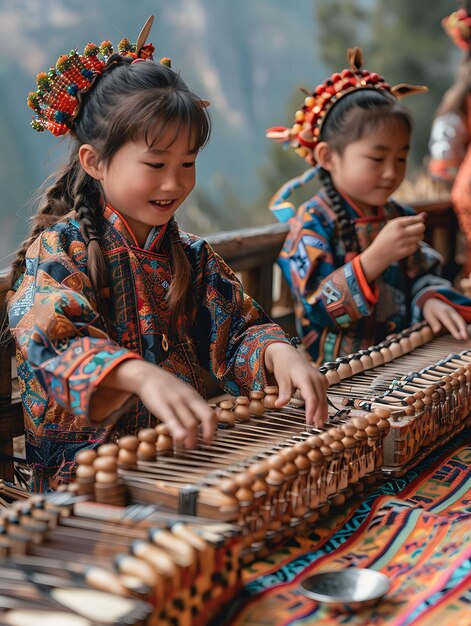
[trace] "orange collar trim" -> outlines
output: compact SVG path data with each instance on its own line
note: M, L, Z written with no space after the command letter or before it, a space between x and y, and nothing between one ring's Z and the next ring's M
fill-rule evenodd
M119 232L127 239L128 239L133 246L139 249L144 249L140 246L132 229L122 214L108 203L105 205L104 216L105 218L112 222L114 228ZM157 234L155 235L149 248L145 248L146 251L152 252L164 236L167 229L168 222L161 226Z

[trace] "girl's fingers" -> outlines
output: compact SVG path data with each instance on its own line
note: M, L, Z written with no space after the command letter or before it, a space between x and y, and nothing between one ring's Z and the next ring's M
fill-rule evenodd
M318 403L316 412L314 414L314 424L318 427L322 427L326 420L328 415L327 393L328 383L327 379L322 375L318 374L315 380L315 385L317 397L319 401Z
M180 421L172 408L162 403L160 403L157 411L152 411L169 429L171 435L177 444L178 443L183 444L187 438L187 430Z
M425 319L430 324L432 331L436 333L439 332L442 326L456 339L460 339L465 340L468 336L466 322L457 311L450 306L440 302L433 302L433 308L430 306L424 314Z
M456 334L455 338L464 340L468 338L468 334L467 323L463 318L457 311L452 308L449 314L451 319L453 320L454 325L456 329Z
M314 424L314 417L317 411L318 407L318 399L314 383L315 382L311 380L307 380L305 384L300 385L299 388L301 395L305 402L305 413L306 423L310 425Z
M203 400L196 392L186 397L182 397L179 402L174 408L180 420L186 428L191 429L191 434L190 439L196 443L198 424L200 423L202 427L202 431L203 438L207 441L211 441L214 437L215 432L217 425L217 417L215 413L205 400Z
M402 225L406 227L409 225L420 224L424 224L425 213L418 214L407 216L403 216L396 218L389 223L395 222Z
M454 313L457 317L457 318L456 322L459 330L460 336L459 338L464 340L468 339L468 327L466 322L461 316L458 312L455 311Z
M308 424L313 424L318 427L322 427L327 417L327 413L328 409L327 405L326 388L326 381L324 377L315 372L309 382L310 389L309 400L302 394L306 402L306 420Z
M414 236L416 237L424 234L425 230L425 226L422 221L421 223L408 225L403 229L402 234L407 237Z
M294 387L299 389L301 395L305 402L306 423L310 425L314 424L319 427L323 425L327 416L327 409L326 388L327 380L316 371L311 371L307 377L305 376L300 380L293 380Z
M181 397L179 400L175 402L172 408L176 417L186 430L185 445L186 447L191 448L196 444L197 439L198 421L190 407Z
M456 326L453 321L449 318L446 318L442 320L442 324L445 329L456 339L461 339L460 334Z
M434 333L438 333L440 331L441 327L441 322L437 319L436 315L428 311L427 315L424 316L431 328Z
M212 441L214 439L215 433L217 426L217 416L214 410L206 404L205 410L199 413L199 420L202 426L204 440L208 441Z
M293 392L293 386L291 378L288 373L283 372L283 375L278 372L274 372L275 379L277 383L278 387L278 398L275 405L278 409L284 406L291 400Z
M452 309L449 311L444 311L444 313L440 318L444 327L446 328L455 339L465 339L467 334L466 325L462 317L455 311Z

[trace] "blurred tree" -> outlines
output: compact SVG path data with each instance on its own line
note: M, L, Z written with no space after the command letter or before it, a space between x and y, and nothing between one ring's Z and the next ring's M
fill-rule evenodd
M410 97L404 103L414 114L415 126L410 162L413 171L419 168L426 153L431 121L443 93L451 82L456 55L452 44L441 28L441 19L455 8L448 0L436 0L432 3L427 0L371 0L367 3L363 0L315 0L316 16L319 23L319 57L334 71L345 66L345 50L356 45L363 47L366 68L384 75L390 84L402 83L423 84L429 86L429 94Z
M363 2L356 0L314 0L315 10L319 28L318 43L317 47L320 57L332 71L345 66L345 54L346 48L359 44L364 38L365 25L367 21L367 14Z

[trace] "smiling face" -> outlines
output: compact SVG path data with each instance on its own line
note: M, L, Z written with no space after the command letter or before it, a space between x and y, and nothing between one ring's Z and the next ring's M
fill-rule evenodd
M170 124L165 133L149 147L144 138L125 143L112 157L109 162L102 162L98 164L100 182L107 202L126 219L140 245L143 245L152 228L167 223L195 186L195 162L197 154L195 150L190 128L184 125L179 128Z
M365 136L348 144L341 154L332 150L326 167L330 172L334 184L337 190L350 198L366 215L371 214L374 208L384 205L388 198L400 185L405 175L407 158L409 150L410 130L403 121L399 119L389 118Z

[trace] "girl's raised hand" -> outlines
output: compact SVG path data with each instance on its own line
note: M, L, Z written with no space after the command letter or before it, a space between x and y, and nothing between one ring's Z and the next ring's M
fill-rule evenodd
M416 252L424 236L425 231L424 212L417 215L398 217L387 222L367 249L361 253L361 262L364 274L368 282L375 280L388 266Z
M438 333L443 326L455 339L467 340L468 336L467 325L465 321L457 311L451 306L437 298L430 298L425 303L422 310L423 317L428 323L434 333Z
M138 396L150 412L168 426L171 435L176 442L190 449L196 445L198 426L202 425L204 439L208 441L213 440L217 423L216 415L207 402L197 393L195 389L172 374L159 367L141 359L129 359L116 366L102 382L104 386L118 390L130 392Z
M305 402L306 418L306 423L320 427L324 424L327 417L327 399L326 395L327 383L325 378L292 346L286 343L271 343L265 350L264 356L266 369L273 374L279 389L279 396L275 405L280 408L288 403L292 397L295 390L299 390Z

